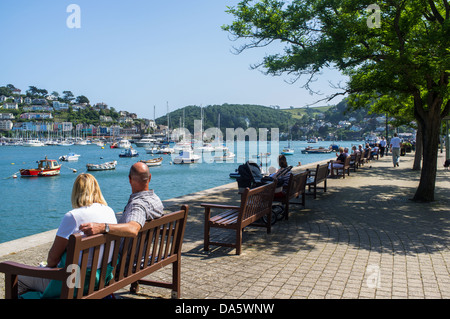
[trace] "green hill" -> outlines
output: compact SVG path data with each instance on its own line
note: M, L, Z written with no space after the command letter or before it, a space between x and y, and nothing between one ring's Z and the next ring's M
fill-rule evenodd
M220 117L220 127L223 133L226 128L241 128L246 129L250 127L257 129L260 128L278 128L282 131L287 131L288 125L292 115L279 109L258 105L246 105L225 104L221 105L210 105L203 108L203 126L205 130L211 127L218 127L219 123L219 115ZM186 107L178 109L169 113L170 119L170 128L175 128L180 127L180 120L190 132L194 132L194 120L201 120L201 106L186 106ZM156 124L161 125L167 125L167 117L164 116L156 119Z
M310 115L314 115L319 113L323 113L327 111L334 106L321 106L319 107L309 107L297 108L283 109L283 111L288 113L291 114L292 118L295 119L300 119L306 114Z

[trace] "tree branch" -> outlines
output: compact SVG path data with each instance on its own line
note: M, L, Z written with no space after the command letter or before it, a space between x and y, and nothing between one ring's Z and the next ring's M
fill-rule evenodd
M444 19L437 9L433 0L428 0L428 2L432 11L433 15L437 20L440 24L443 24L445 20ZM447 4L448 6L448 3Z

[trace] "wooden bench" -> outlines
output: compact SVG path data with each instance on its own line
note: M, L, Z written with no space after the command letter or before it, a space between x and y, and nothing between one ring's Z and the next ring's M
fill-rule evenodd
M350 168L353 168L353 170L355 173L358 168L359 170L360 161L361 157L361 153L360 152L356 152L356 153L350 155L351 157L350 164Z
M288 186L286 187L284 196L280 197L274 197L274 202L281 202L284 206L284 217L287 221L289 213L289 204L301 204L296 202L291 202L292 199L297 198L302 194L302 201L301 203L305 208L305 193L306 183L308 175L307 171L300 173L296 174L292 173L289 180Z
M361 155L361 159L360 162L363 166L366 162L367 164L370 160L370 156L371 150L370 147L367 151L363 151L365 152Z
M325 193L326 191L327 186L328 168L328 163L324 164L318 164L315 171L307 170L308 174L308 178L307 179L306 184L308 187L309 194L311 194L311 188L313 188L314 189L312 194L314 195L314 199L316 199L317 195L317 189L323 189ZM319 183L324 183L323 187L318 187Z
M240 256L242 248L242 233L244 228L251 224L267 228L267 233L271 232L272 203L276 186L276 179L275 181L253 189L246 188L242 194L240 206L222 205L203 203L200 205L205 208L204 235L204 250L209 251L209 245L231 247L236 248L236 254ZM236 234L234 243L230 243L210 241L210 229L213 227L234 230ZM268 222L263 224L254 223L265 216L267 217ZM223 211L211 217L211 209L218 209Z
M181 251L188 211L188 205L183 205L180 211L167 214L160 218L146 222L136 237L122 237L106 234L102 234L86 237L79 234L71 235L68 243L65 267L61 268L52 268L34 267L11 262L0 262L0 272L5 273L5 299L16 299L18 295L17 275L45 278L62 281L60 299L99 299L110 295L114 292L129 285L132 292L137 292L140 284L162 287L172 289L172 297L180 298ZM168 283L152 281L143 278L160 269L172 263L172 282ZM92 255L92 265L102 264L97 271L100 279L96 282L96 276L86 276L89 253ZM68 284L73 277L72 270L74 265L79 265L79 286L85 289L78 289L73 285ZM111 276L106 280L108 269ZM123 250L126 254L119 252L122 246ZM108 259L113 260L109 264Z
M330 167L331 175L334 176L340 176L339 171L342 171L342 175L344 179L346 170L349 177L350 173L350 164L351 158L349 154L345 159L342 167L334 167L334 161L330 161ZM334 173L335 172L337 173Z

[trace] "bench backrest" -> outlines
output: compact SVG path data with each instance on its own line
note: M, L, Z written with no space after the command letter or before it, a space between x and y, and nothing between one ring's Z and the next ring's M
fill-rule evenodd
M180 211L169 213L158 219L146 222L136 237L123 237L101 234L83 238L80 234L70 235L65 269L71 265L77 265L80 257L82 262L79 266L80 281L78 287L87 287L87 297L92 298L107 296L127 284L130 284L160 268L181 258L181 251L188 211L188 205L183 205ZM100 279L95 288L95 270L89 279L89 283L84 282L87 269L88 254L93 254L92 265L96 265L101 260L101 268L96 272L100 272ZM84 298L83 289L77 289L74 297L75 286L64 284L62 286L61 298ZM112 278L106 284L106 276L109 272ZM108 259L112 249L112 261L108 266ZM104 252L100 255L100 247L104 247ZM123 252L118 251L123 248Z
M308 170L304 172L296 174L291 174L287 190L287 198L290 199L295 198L302 194L305 190L306 183L308 174Z
M316 169L315 178L315 183L318 183L326 179L328 175L328 164L321 164L323 165L318 164Z
M277 182L275 179L274 181L262 186L252 189L246 188L241 198L240 214L239 214L237 222L242 224L244 226L250 224L271 212L273 199Z
M361 159L361 154L359 151L357 154L356 152L355 159L355 165L359 163Z
M344 164L344 168L349 168L350 166L351 157L349 154L345 159Z

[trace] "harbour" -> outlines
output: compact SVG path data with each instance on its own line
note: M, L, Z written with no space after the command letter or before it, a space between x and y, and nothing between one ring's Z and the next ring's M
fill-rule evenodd
M0 165L2 174L0 178L0 192L2 196L2 204L0 208L0 243L51 230L57 228L63 215L71 209L70 199L73 183L78 173L88 172L86 164L98 164L116 161L117 164L113 170L89 171L98 181L108 205L117 213L122 211L128 200L130 192L128 181L129 166L138 161L159 158L163 159L160 165L150 167L152 178L150 186L162 200L174 198L235 182L230 176L247 158L236 156L231 162L223 161L216 161L179 165L173 164L172 154L147 154L143 147L132 146L140 153L138 157L120 157L122 149L107 146L93 145L72 145L68 147L46 146L42 147L0 146ZM62 156L71 153L80 155L77 161L60 161L61 167L59 175L44 178L36 177L20 178L19 169L38 167L36 162L45 158L58 160ZM298 166L299 162L303 165L335 157L334 153L324 154L302 154L301 150L308 145L306 141L292 141L291 146L296 152L292 155L287 155L289 165ZM252 158L261 165L263 170L272 163L266 163L265 158ZM339 145L349 147L360 142L354 141L339 142ZM332 142L325 141L317 143L317 146L329 147ZM279 144L279 154L285 145L281 140ZM236 143L234 153L239 154L239 143ZM248 141L243 147L248 148ZM271 144L266 148L271 151Z

